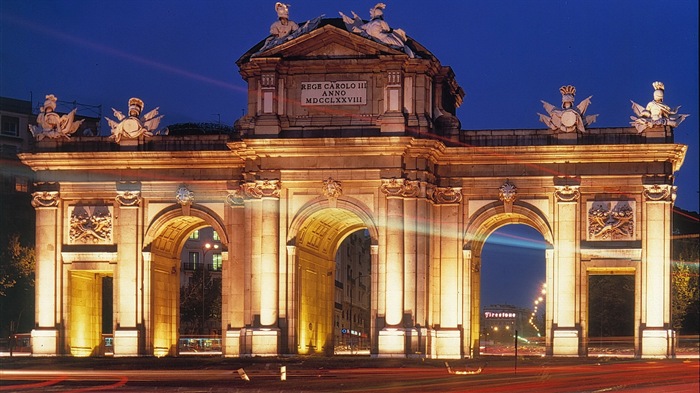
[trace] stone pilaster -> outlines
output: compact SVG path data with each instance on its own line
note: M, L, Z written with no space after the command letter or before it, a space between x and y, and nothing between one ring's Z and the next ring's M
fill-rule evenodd
M61 202L57 184L51 191L38 191L33 194L32 204L36 210L36 246L35 250L36 272L35 278L36 282L35 293L36 310L35 319L36 327L31 331L32 353L36 356L54 356L59 354L60 322L60 306L63 296L61 292L62 282L60 275L60 239L61 217L59 208Z
M244 253L245 246L244 237L240 235L245 233L245 213L244 199L241 190L237 188L228 192L226 202L229 207L224 211L224 219L229 240L227 257L222 270L222 294L227 295L222 298L222 308L223 353L227 357L236 357L241 355L241 332L245 325L245 294Z
M578 198L569 198L567 193L555 193L555 215L553 269L551 286L548 285L548 299L553 297L552 312L552 330L547 332L547 336L552 336L552 349L554 355L577 356L579 352L579 347L581 335L576 316L578 308L576 302L577 274L576 270L577 256L577 245L579 241L579 226L577 221L578 209ZM578 186L570 187L577 190ZM573 195L579 194L572 191ZM550 307L546 310L549 314Z
M140 276L142 262L139 231L142 226L140 216L140 189L121 190L118 184L115 208L119 210L115 214L115 242L118 246L118 254L114 280L115 300L114 311L116 326L114 333L114 356L139 356L139 337L141 333L137 326L142 322L138 316L142 302L140 298L142 291L141 284L143 277ZM144 290L149 290L147 286Z
M672 343L672 331L670 326L671 302L671 284L669 279L662 280L661 277L671 277L671 254L672 214L673 200L675 196L675 187L666 184L660 185L654 185L644 186L642 254L641 273L642 284L641 293L642 312L641 317L641 356L645 358L655 358L671 356L673 352Z

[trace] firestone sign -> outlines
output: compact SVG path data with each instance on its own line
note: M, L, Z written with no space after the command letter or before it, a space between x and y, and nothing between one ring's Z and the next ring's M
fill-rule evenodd
M301 82L301 102L304 106L327 105L365 105L367 102L367 81L324 81L320 82Z

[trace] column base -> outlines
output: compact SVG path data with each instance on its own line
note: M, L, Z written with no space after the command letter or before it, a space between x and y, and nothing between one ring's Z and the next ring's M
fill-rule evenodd
M32 356L54 356L58 355L58 329L33 329L31 332L31 336Z
M669 329L642 329L641 344L641 358L667 358L672 357L675 352L674 343L674 331Z
M405 345L406 339L406 333L404 329L394 328L386 328L378 332L378 350L377 357L380 358L406 357Z
M223 351L224 357L239 357L241 354L241 330L226 330L224 338L224 344Z
M437 359L458 359L462 358L461 349L461 331L458 329L450 329L438 330L440 329L430 331L431 337L431 343L430 348L431 357Z
M139 348L139 331L135 329L119 329L114 331L113 338L113 356L117 357L139 356L138 346ZM169 348L161 349L163 348L154 348L154 356L160 357L168 355Z
M280 331L276 328L254 328L252 329L246 329L245 333L251 344L251 356L277 356L279 353L279 345Z
M579 343L580 339L578 330L574 329L559 329L553 330L552 347L552 356L579 356Z

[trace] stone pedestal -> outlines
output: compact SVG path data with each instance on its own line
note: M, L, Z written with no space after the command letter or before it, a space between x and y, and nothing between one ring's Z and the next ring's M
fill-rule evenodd
M34 329L31 333L32 352L33 356L56 356L58 353L58 329Z
M280 333L279 329L256 328L258 329L247 329L245 334L249 335L252 344L251 353L254 356L276 356L279 354L278 350Z
M403 329L393 328L386 328L378 332L378 350L377 357L383 358L402 357L406 357L405 348L405 341L406 333Z
M458 359L462 358L461 351L461 332L457 329L447 329L443 330L435 330L431 331L432 348L431 353L432 357L436 359Z
M666 329L642 329L641 346L641 358L667 358L672 356L674 352L674 348L673 331Z
M139 332L135 329L118 329L114 331L113 340L113 349L114 357L138 356L139 354L138 348L139 338ZM158 357L168 355L169 349L154 348L154 355Z
M224 341L223 353L225 357L239 357L241 354L240 349L241 345L241 332L240 328L235 330L228 330L225 332Z
M553 356L579 356L579 333L577 330L563 329L555 329L553 332L552 344Z

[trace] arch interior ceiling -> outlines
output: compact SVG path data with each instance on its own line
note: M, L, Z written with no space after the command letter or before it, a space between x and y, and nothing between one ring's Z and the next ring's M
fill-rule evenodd
M358 216L351 212L343 209L333 208L329 208L315 213L306 219L297 237L296 246L333 261L336 250L342 239L351 233L367 227Z
M194 230L204 226L205 222L201 218L190 216L182 216L169 222L160 232L153 242L152 252L155 252L166 255L175 255L179 253L182 239Z

